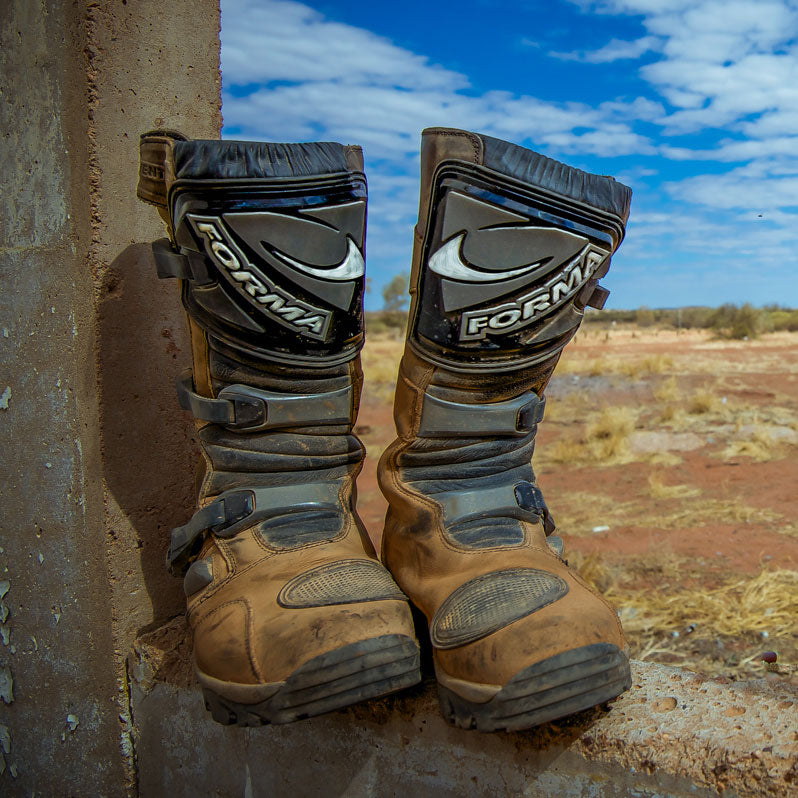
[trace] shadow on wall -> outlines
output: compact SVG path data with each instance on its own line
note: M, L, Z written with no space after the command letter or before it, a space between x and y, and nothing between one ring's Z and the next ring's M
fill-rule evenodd
M107 487L117 505L107 501L112 576L128 588L118 591L116 616L132 635L172 617L186 609L181 583L165 570L165 557L171 528L184 523L193 514L195 497L195 473L198 457L192 420L179 408L174 387L175 376L190 363L190 348L176 281L162 282L157 279L149 243L128 246L106 269L98 305L98 350L102 459ZM136 579L135 557L139 559L145 585L125 584L125 580ZM152 608L142 606L141 587L148 592ZM130 597L130 607L120 606Z

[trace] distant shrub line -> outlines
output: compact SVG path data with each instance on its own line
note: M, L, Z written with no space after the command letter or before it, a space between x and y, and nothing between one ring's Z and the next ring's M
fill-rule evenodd
M630 323L642 327L657 326L678 329L710 329L718 336L736 339L753 338L764 333L778 331L798 331L798 310L787 308L774 304L758 308L748 303L741 306L729 303L716 308L704 306L691 306L680 308L664 308L656 309L641 307L635 310L608 310L599 312L589 311L585 321L593 324Z
M798 309L790 309L775 304L757 308L748 303L741 306L726 304L716 308L704 306L689 306L681 308L663 308L653 309L645 306L634 310L613 310L595 311L588 309L585 320L589 325L606 326L613 324L635 324L642 328L654 326L678 329L710 329L718 336L735 339L754 338L764 333L778 331L798 331ZM366 311L366 327L369 332L376 333L387 332L403 334L407 324L407 312L403 310Z

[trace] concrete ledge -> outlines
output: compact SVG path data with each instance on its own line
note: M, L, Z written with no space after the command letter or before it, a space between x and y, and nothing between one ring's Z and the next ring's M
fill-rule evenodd
M798 691L795 677L784 675L745 683L711 679L680 669L640 662L633 663L633 689L608 708L599 708L525 732L490 734L459 730L448 725L439 715L434 683L426 683L406 693L291 725L247 729L223 728L210 720L190 671L190 647L180 618L139 640L127 662L140 794L179 796L396 796L526 795L535 796L788 796L798 791Z

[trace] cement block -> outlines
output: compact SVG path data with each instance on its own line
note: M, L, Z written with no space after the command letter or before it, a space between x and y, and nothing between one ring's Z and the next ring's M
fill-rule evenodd
M488 734L451 728L438 713L435 684L430 681L405 693L291 725L246 729L222 727L211 721L189 668L189 645L181 618L138 641L129 659L130 691L140 789L143 795L197 796L354 796L556 796L581 797L648 796L789 796L797 785L795 723L798 694L788 675L744 684L717 682L684 670L639 662L633 664L633 689L607 708L599 708L524 732Z

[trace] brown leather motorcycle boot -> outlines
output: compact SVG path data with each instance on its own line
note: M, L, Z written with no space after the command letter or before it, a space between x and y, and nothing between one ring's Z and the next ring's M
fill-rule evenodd
M139 198L158 206L170 235L153 245L159 276L179 278L191 333L193 366L178 382L180 404L195 415L205 467L199 492L199 510L186 525L173 530L167 563L184 578L197 675L213 718L225 724L284 723L319 714L412 685L420 679L419 654L407 599L378 560L355 509L355 478L360 471L365 449L352 433L362 381L359 354L363 339L362 308L366 190L361 149L331 143L287 144L223 141L189 141L174 132L156 131L142 136Z
M378 477L389 504L382 547L383 561L427 622L443 715L458 726L488 730L525 728L582 710L617 696L631 685L623 632L614 609L566 565L554 526L530 466L537 424L543 418L543 392L564 346L575 334L587 305L602 306L608 292L597 285L623 237L632 192L612 179L584 173L513 144L459 130L430 129L423 132L421 200L411 279L412 300L406 346L399 372L394 409L398 437L381 458Z

